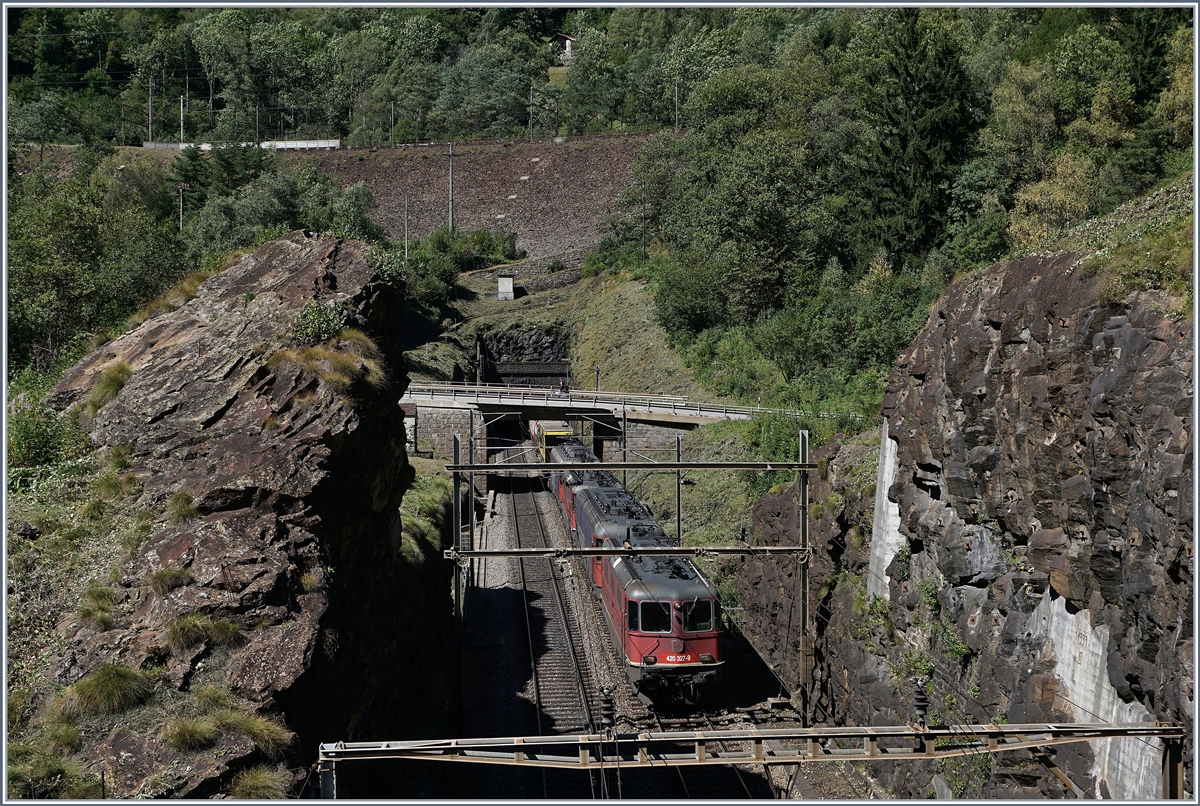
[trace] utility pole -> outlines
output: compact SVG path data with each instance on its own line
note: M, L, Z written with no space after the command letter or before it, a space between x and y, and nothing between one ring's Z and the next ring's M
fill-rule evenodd
M409 198L408 194L406 192L405 199L404 234L405 246L405 259L407 262L409 255L409 233L408 220Z
M531 143L533 140L533 120L534 98L534 93L533 84L531 80L529 103L529 139Z
M808 498L808 469L798 469L796 484L799 532L798 546L803 552L799 558L800 615L801 625L801 666L799 678L801 703L800 711L803 727L811 726L812 649L812 635L809 622L809 562L811 553L803 550L809 549ZM799 463L809 462L809 432L802 429L799 433Z
M679 129L679 102L678 81L676 81L674 85L674 94L675 116L675 123L674 128L677 133Z
M390 102L391 109L390 120L390 136L391 144L393 148L395 147L394 124L394 105L395 103L394 100Z
M179 229L182 233L183 225L184 203L184 190L190 188L189 183L180 183L177 187L179 195Z
M255 131L255 135L256 145L261 145L260 137L259 132L259 107L256 103L255 114L256 115L255 122L256 127Z
M153 77L152 74L149 78L149 89L148 112L148 133L147 142L153 142Z
M452 233L454 229L454 201L453 172L453 142L451 141L449 145L449 226Z
M645 186L643 182L642 187L642 258L643 264L647 262L648 256L647 252L646 231L646 197Z
M676 503L676 516L677 536L680 546L682 546L681 496L682 476L682 470L677 468L676 472L677 480ZM681 436L676 434L676 462L681 464Z
M185 96L181 95L179 98L180 104L180 145L182 149L183 139L184 141L184 106Z

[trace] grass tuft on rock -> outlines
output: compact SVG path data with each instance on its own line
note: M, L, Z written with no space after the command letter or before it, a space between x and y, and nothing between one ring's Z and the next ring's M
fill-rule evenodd
M148 582L153 591L160 596L164 596L174 589L191 583L195 579L188 568L168 567L149 575Z
M194 614L187 614L176 619L166 626L166 644L174 652L180 652L201 643L206 638L206 626L208 619L202 615Z
M193 719L186 718L177 720L166 726L161 733L162 739L175 748L181 750L194 750L212 746L220 736L220 729L211 719L204 717Z
M266 766L256 766L238 773L231 782L229 793L233 799L244 800L281 800L287 797L288 779L286 773L278 768Z
M106 366L101 372L98 380L91 390L83 406L89 415L93 415L106 404L116 398L133 373L131 366L124 361L117 361Z
M194 518L199 515L199 511L193 504L194 498L188 490L178 490L168 501L168 518L170 523L177 524Z
M111 471L102 474L97 478L94 487L97 494L106 500L111 501L130 496L139 489L140 484L136 476L131 473L116 473Z
M215 713L212 717L217 726L223 730L240 733L248 738L269 758L278 758L284 749L294 741L295 735L280 724L267 718L231 709Z
M219 646L239 644L243 637L241 629L237 624L226 620L214 619L208 616L193 613L182 616L170 623L166 629L166 642L169 648L177 652L188 649L205 640Z
M206 683L195 687L192 691L192 695L198 707L205 713L217 710L233 709L237 699L228 690L218 684Z
M361 331L353 328L343 328L337 335L319 344L301 348L278 350L269 357L267 364L272 371L281 366L296 366L304 373L318 378L340 394L347 394L360 380L375 389L384 388L388 382L388 376L381 351L372 339Z
M121 712L141 703L152 694L152 685L145 675L129 667L112 663L101 665L89 675L68 688L68 692L73 692L73 698L79 712L90 714L112 714Z
M75 726L68 724L55 724L48 728L45 735L45 745L48 750L55 753L66 755L79 750L82 745L82 739L80 731Z

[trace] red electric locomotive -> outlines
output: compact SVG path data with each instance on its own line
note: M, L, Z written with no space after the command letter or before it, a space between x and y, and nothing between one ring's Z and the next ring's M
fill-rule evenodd
M689 558L669 556L589 557L585 564L595 592L601 602L613 640L622 655L627 676L639 694L645 700L699 702L719 683L722 671L720 613L717 590ZM676 545L646 509L606 471L578 471L567 469L552 473L552 486L576 542L582 547L643 547ZM551 450L553 462L596 462L594 455L578 442L567 442Z

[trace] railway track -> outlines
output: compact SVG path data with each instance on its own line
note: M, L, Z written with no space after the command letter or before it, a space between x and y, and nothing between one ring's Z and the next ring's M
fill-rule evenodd
M559 561L539 558L517 560L525 605L526 635L529 645L532 675L531 685L538 733L542 735L596 732L597 727L598 691L581 637L583 633L573 609L568 607L562 567ZM549 548L549 543L536 498L543 485L540 476L512 478L512 531L515 545L520 548ZM548 772L542 775L543 795L549 798L599 796L605 785L590 773L585 788L578 774Z

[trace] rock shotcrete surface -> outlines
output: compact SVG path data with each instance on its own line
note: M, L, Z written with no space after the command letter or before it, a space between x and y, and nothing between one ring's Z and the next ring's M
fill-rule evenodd
M819 451L810 494L815 552L811 583L816 623L815 715L829 724L902 724L913 720L913 677L932 680L930 722L1126 722L1158 719L1193 726L1192 321L1172 314L1179 301L1149 290L1114 300L1097 279L1072 268L1076 255L1060 254L1014 260L955 283L935 306L924 330L898 360L883 404L887 428L883 465L894 474L881 507L892 511L891 539L883 517L871 533L875 475L858 471L872 466L879 439L834 440ZM881 780L901 796L923 797L931 793L1001 797L1068 797L1060 780L1025 752L954 761L875 765ZM1059 746L1054 763L1090 795L1121 798L1157 795L1158 745L1129 739ZM798 681L799 636L787 628L795 584L791 564L750 559L738 581L751 629L775 647L784 679ZM755 512L758 537L768 543L793 543L798 516L793 490L761 500ZM1190 759L1186 769L1188 791L1194 790Z
M105 662L156 670L160 699L183 701L201 680L226 687L253 712L284 722L297 736L284 760L300 777L319 741L401 735L416 720L437 729L445 710L440 674L449 613L447 575L415 567L401 556L400 498L413 477L404 452L403 416L395 402L406 380L398 376L380 390L360 380L348 388L330 382L331 355L305 365L292 354L298 312L311 301L343 311L347 322L375 340L387 365L400 367L400 295L374 281L364 244L297 232L263 246L202 283L195 298L107 343L66 373L51 394L64 407L84 397L104 367L123 361L133 372L115 399L98 409L89 427L100 448L129 445L129 460L143 487L137 506L155 513L190 495L194 511L164 522L120 567L116 624L103 631L70 616L58 627L67 648L54 673L57 683L72 684ZM231 732L214 749L182 754L167 746L155 725L116 731L84 749L116 774L109 793L132 795L157 775L158 794L208 797L226 785L234 771L264 759L248 740ZM169 649L169 626L190 614L234 623L244 638L231 649L203 639L187 650ZM189 582L164 593L152 589L153 575L165 569L186 571ZM405 683L421 677L422 696L405 695Z
M595 247L602 234L597 224L615 209L615 201L633 184L632 162L646 136L631 135L615 137L571 137L529 142L508 141L501 143L454 144L454 219L456 227L466 230L487 229L516 232L518 248L526 251L530 260L559 259L576 266L580 253ZM394 240L404 238L406 199L410 238L424 237L449 220L449 144L440 143L373 150L340 151L315 158L318 169L331 173L346 186L361 181L369 184L377 204L376 218Z

